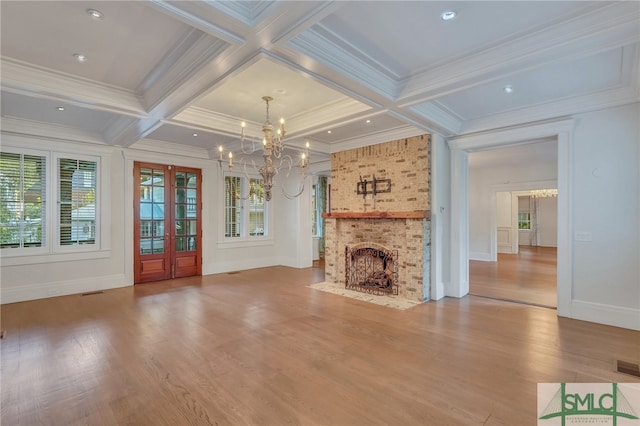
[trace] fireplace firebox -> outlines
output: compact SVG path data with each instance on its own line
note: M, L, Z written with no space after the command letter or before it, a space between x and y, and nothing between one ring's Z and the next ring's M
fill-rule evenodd
M398 295L398 251L388 249L380 245L373 243L365 243L349 247L345 246L345 288L377 295Z

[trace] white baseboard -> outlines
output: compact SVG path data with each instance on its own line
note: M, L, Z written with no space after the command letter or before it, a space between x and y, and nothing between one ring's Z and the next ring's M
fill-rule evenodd
M4 304L67 295L99 291L129 286L134 284L123 274L118 274L106 276L85 278L73 280L69 280L11 287L0 287L0 303Z
M469 280L463 281L457 286L449 282L444 286L445 292L445 296L450 297L460 298L466 296L469 292Z
M640 331L640 310L636 309L576 300L571 301L571 318L581 320Z
M445 295L445 290L444 292L445 285L443 282L439 282L432 285L430 297L431 300L438 300L442 299Z
M493 261L490 253L478 252L470 252L469 255L469 260L488 261Z

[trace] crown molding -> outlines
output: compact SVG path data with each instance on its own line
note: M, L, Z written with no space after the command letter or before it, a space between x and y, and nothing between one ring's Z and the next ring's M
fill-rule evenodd
M130 150L138 150L175 156L205 159L210 159L208 149L179 144L178 144L150 139L141 139L127 148Z
M428 102L407 108L412 112L435 124L439 127L446 130L450 134L458 134L462 127L462 120L446 110L434 101L435 102Z
M271 40L271 45L283 44L287 43L298 35L309 30L328 16L335 12L343 6L343 2L329 1L324 1L315 3L309 2L282 3L280 6L284 12L278 16L279 18L284 16L286 25L279 29ZM293 21L290 19L296 17Z
M467 133L483 131L515 125L519 123L540 121L602 109L640 102L640 92L628 86L620 86L606 91L545 103L487 117L470 120L464 122L460 133Z
M188 25L198 29L210 35L223 40L228 43L237 45L246 43L246 40L243 36L224 27L214 22L214 18L219 18L215 12L217 11L227 15L231 12L231 9L222 7L221 2L180 2L170 3L163 0L152 0L148 3L161 11L175 18ZM209 9L202 12L201 10L186 10L190 7L203 8ZM211 17L211 19L206 19L202 16Z
M80 129L21 119L10 117L1 117L0 122L3 134L9 134L42 138L50 140L55 140L77 142L105 145L106 143L105 139L98 133Z
M398 98L398 103L403 106L431 100L437 97L469 88L484 82L560 60L582 57L606 50L639 42L640 10L635 2L615 2L591 11L568 21L543 28L510 41L493 46L474 54L468 55L416 74L403 80L404 88Z
M197 72L227 49L231 45L221 40L213 38L199 31L193 30L170 54L166 56L159 66L155 68L154 73L146 78L143 86L148 88L143 94L148 111L153 109L173 92L186 84Z
M193 106L187 108L178 114L172 119L163 121L167 123L188 127L195 126L200 129L226 136L239 137L241 132L240 119L224 114ZM246 121L245 134L249 137L255 137L252 135L259 135L262 131L262 123L255 123L250 121Z
M289 45L319 62L357 82L388 99L396 98L397 85L396 81L384 73L376 69L361 57L364 55L343 41L339 45L337 36L333 35L334 40L330 40L331 34L327 31L322 33L315 29L311 28L289 41Z
M5 57L1 57L2 81L1 80L2 89L10 92L38 98L43 98L59 100L83 107L137 117L144 117L146 112L140 100L133 92L123 89L98 83L93 81L47 69Z
M410 125L382 131L344 140L336 143L331 144L330 154L338 152L387 142L407 138L421 135L425 133L425 131Z

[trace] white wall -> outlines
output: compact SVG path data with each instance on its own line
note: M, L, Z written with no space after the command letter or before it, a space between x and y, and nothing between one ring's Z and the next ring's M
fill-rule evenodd
M450 196L451 192L450 165L451 157L449 147L445 139L438 135L432 135L431 144L431 197L430 201L431 217L431 282L430 299L438 300L445 296L445 291L450 281L450 255L448 242L450 238L451 228L450 222L451 208Z
M599 311L612 311L612 315L635 317L636 327L640 328L640 223L640 207L639 203L640 185L639 167L640 163L640 103L628 106L579 115L574 136L574 154L573 158L575 182L573 194L574 254L574 311L577 317L594 320L593 315ZM578 241L578 239L591 239L591 241Z
M286 199L278 188L274 188L271 237L265 241L249 243L226 243L221 239L223 214L222 200L223 176L218 161L209 160L206 150L176 148L160 143L150 142L145 149L127 149L3 134L2 138L3 146L29 147L87 154L103 153L109 161L103 163L106 167L103 184L109 195L103 201L107 212L104 226L109 244L97 253L14 257L3 255L0 259L1 270L0 301L6 303L127 286L133 285L133 162L140 161L200 168L203 175L203 275L275 265L298 267L311 266L311 235L310 200L308 187L302 197L292 200ZM287 184L284 175L278 177L279 184ZM290 183L292 193L298 182Z

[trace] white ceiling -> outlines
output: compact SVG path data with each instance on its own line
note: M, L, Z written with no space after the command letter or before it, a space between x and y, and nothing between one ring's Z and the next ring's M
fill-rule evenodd
M214 158L219 143L237 150L241 120L247 121L247 134L257 136L265 117L264 94L274 98L270 108L272 121L285 116L289 143L297 147L310 140L315 161L326 159L331 152L434 131L446 137L566 116L600 108L640 101L640 2L534 1L493 2L379 1L325 2L303 1L226 1L222 2L166 1L0 1L2 123L3 131L25 131L96 143L127 147L178 144L182 149ZM439 19L442 12L451 8L459 15L447 23ZM104 12L104 20L95 20L85 12L89 7ZM87 62L76 62L73 53L87 54ZM513 86L513 94L504 93L505 85Z

